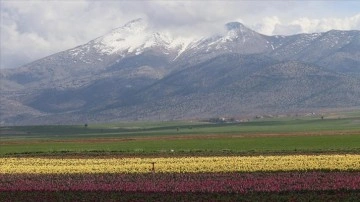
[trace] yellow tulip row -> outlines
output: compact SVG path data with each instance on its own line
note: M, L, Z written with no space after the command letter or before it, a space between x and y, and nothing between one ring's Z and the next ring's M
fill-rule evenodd
M59 159L37 158L0 158L0 174L30 173L35 174L46 173L50 174L83 173L142 173L153 172L152 168L154 163L155 172L243 172L270 171L294 171L317 170L360 170L360 155L356 154L346 154L342 155L292 155L270 156L251 156L211 157L186 157L164 158L113 158L103 159L99 158L81 159Z

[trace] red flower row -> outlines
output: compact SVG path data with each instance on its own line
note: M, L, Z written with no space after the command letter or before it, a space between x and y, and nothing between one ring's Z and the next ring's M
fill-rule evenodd
M336 190L360 190L360 172L317 172L289 172L267 173L216 173L156 174L92 174L52 175L34 175L18 174L14 175L4 174L0 174L0 192L3 191L111 191L134 192L172 192L177 193L182 192L225 193L274 192L297 191L313 191Z

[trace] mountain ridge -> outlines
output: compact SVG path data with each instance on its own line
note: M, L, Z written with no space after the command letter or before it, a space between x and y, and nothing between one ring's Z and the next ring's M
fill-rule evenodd
M6 124L38 124L100 122L123 120L151 120L160 117L164 119L206 118L218 116L245 116L267 114L294 113L302 111L319 111L328 109L357 108L360 104L360 30L347 31L333 30L321 33L300 34L287 36L269 36L257 33L237 21L224 24L224 32L213 36L193 39L177 38L168 33L154 30L142 19L136 19L120 27L83 45L51 55L18 68L1 72L1 123Z

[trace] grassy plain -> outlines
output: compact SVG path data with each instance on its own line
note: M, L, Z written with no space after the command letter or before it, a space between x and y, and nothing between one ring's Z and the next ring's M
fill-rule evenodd
M90 152L138 154L150 154L159 153L174 154L199 153L214 154L233 153L237 154L289 152L360 152L360 116L356 113L345 117L335 116L323 120L317 117L277 118L263 119L240 123L224 123L220 124L193 121L185 122L140 122L105 124L90 124L86 127L82 125L36 126L16 126L0 128L0 155L8 155L18 153L68 153Z

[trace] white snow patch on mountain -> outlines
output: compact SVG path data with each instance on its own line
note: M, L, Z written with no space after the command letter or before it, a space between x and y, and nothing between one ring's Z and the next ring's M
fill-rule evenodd
M154 47L161 47L165 49L165 54L169 54L168 50L169 51L178 51L177 55L174 60L184 52L187 48L194 40L194 38L174 37L168 32L155 31L150 29L146 21L142 19L138 19L128 23L122 27L115 29L111 32L102 37L95 40L94 48L99 52L108 55L114 54L125 55L131 53L140 54L146 49Z

